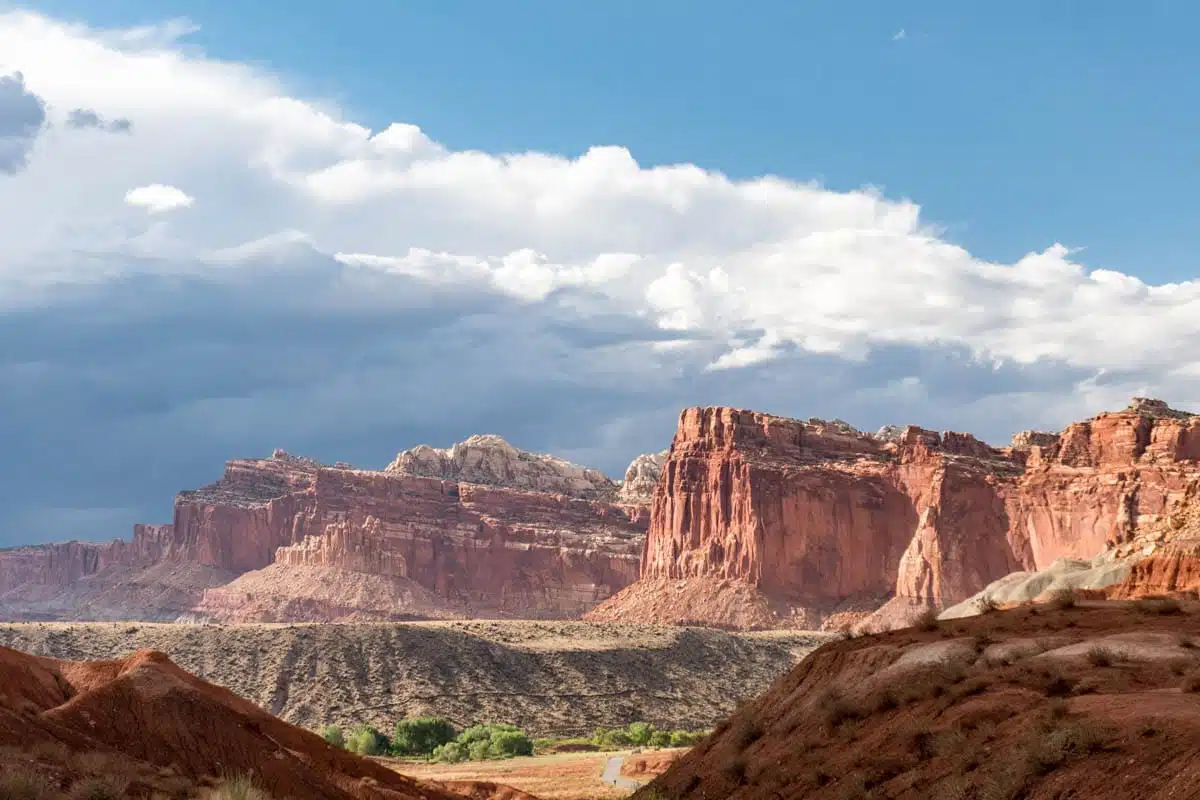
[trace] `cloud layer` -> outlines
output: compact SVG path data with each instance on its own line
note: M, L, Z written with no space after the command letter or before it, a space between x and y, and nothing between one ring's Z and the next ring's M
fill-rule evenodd
M5 455L0 524L15 539L112 534L110 522L128 511L163 518L174 490L212 478L225 457L263 452L274 446L380 466L397 448L491 431L617 472L634 454L664 447L682 405L729 403L796 415L840 416L864 427L899 421L971 429L996 439L1023 427L1054 427L1148 391L1185 406L1200 401L1200 283L1149 286L1131 275L1084 268L1062 244L1040 243L1015 264L988 263L941 237L913 202L867 189L845 193L774 177L739 182L689 164L642 165L622 146L596 145L575 158L549 154L452 151L409 122L373 131L344 118L334 106L292 95L278 78L250 66L208 59L177 41L191 29L177 22L133 31L96 30L19 12L0 15L0 74L21 73L0 85L0 288L0 337L21 344L0 354L7 396L0 400L0 432L15 444Z
M45 120L45 105L38 96L26 90L23 76L19 73L0 77L0 173L13 174L25 166L28 153Z

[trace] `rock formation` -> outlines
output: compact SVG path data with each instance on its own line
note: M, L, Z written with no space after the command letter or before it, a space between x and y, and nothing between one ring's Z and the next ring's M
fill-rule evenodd
M654 500L639 582L593 610L589 619L670 622L696 621L741 627L814 626L845 609L867 607L875 597L892 599L859 626L869 630L904 624L922 609L956 604L1015 570L1041 570L1061 558L1091 559L1106 549L1126 544L1182 501L1190 483L1200 475L1200 417L1171 409L1160 401L1136 398L1129 408L1068 426L1062 433L1020 432L1009 447L995 449L966 434L888 427L871 436L838 421L794 420L724 407L684 410Z
M953 607L1015 571L1029 574L1002 585L1014 597L1041 585L1125 581L1127 597L1155 586L1164 591L1200 590L1200 538L1182 510L1200 506L1200 417L1137 397L1128 408L1070 425L1060 433L1021 431L1008 447L994 448L966 434L890 425L871 435L838 420L798 420L721 407L685 409L669 451L637 457L620 482L553 456L523 452L496 436L475 436L444 450L421 446L401 453L384 471L359 470L341 462L328 466L278 450L268 459L231 460L219 482L178 495L172 525L136 527L133 542L73 543L0 551L0 618L161 618L298 620L448 618L472 616L573 617L589 611L597 621L693 622L737 628L851 626L870 631L904 624L925 609ZM1037 574L1062 560L1050 580Z
M655 489L659 480L669 451L665 450L658 453L645 454L637 457L629 466L617 494L619 501L637 505L649 505L652 500Z
M430 477L483 485L491 485L527 491L562 494L584 498L611 499L617 491L617 484L598 471L580 466L551 455L523 452L496 435L476 435L445 449L438 449L425 445L401 452L387 468L387 472Z
M358 470L342 463L330 467L277 450L270 458L231 460L219 482L177 495L172 525L136 525L133 542L77 543L0 551L0 615L10 618L107 617L124 613L139 618L310 620L485 616L576 617L636 578L648 513L647 501L599 473L553 457L526 453L493 436L481 436L441 451L423 446L401 454L385 472ZM629 470L640 482L653 470L653 457L646 457ZM175 578L182 581L179 592L164 591Z

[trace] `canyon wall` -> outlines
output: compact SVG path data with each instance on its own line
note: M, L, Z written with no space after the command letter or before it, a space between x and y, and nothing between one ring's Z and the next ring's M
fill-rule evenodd
M1090 559L1106 553L1138 563L1121 592L1132 597L1145 587L1200 589L1200 526L1187 522L1181 509L1200 506L1200 418L1153 400L1135 399L1129 408L1070 425L1060 433L1023 431L1007 447L992 447L966 434L891 426L869 435L840 421L798 420L724 407L686 409L669 450L637 457L620 482L552 456L522 452L495 436L476 436L444 450L423 446L403 452L382 472L330 465L276 451L270 458L231 460L217 483L178 494L171 525L137 525L131 542L57 544L0 551L0 614L49 618L92 613L153 618L179 612L197 619L386 619L479 616L571 617L586 613L598 621L695 622L734 627L895 627L924 610L956 604L1012 572L1043 570L1060 559Z
M171 525L136 525L133 542L75 543L0 551L0 604L25 610L33 596L46 600L51 612L79 614L79 598L54 597L54 589L79 596L84 577L87 596L136 597L147 603L146 583L191 618L299 620L473 616L576 617L637 578L642 541L648 524L648 502L596 472L553 457L522 452L497 437L484 436L441 451L423 447L401 453L385 471L358 470L343 464L327 466L277 450L271 458L230 460L219 482L178 494ZM186 584L186 592L157 591L174 577ZM653 458L630 472L642 478L653 469ZM131 615L158 619L158 609L133 609ZM152 582L136 570L155 568ZM120 609L101 609L105 619Z
M1061 434L1022 432L1009 447L993 448L966 434L891 427L869 435L838 421L794 420L726 407L684 410L655 493L639 582L599 606L588 618L601 621L706 622L745 628L821 623L842 615L870 629L901 625L923 609L955 604L1015 570L1041 570L1060 558L1091 558L1132 538L1182 502L1188 486L1200 473L1200 419L1154 400L1135 399L1129 408L1068 426ZM878 612L865 614L881 596L891 598Z

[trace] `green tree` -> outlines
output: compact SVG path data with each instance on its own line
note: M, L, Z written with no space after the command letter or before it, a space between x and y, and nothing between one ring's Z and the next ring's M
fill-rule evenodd
M652 734L649 741L649 746L656 748L660 748L669 747L671 742L671 736L669 732L656 730Z
M436 748L454 740L457 733L449 722L444 719L435 717L424 717L416 719L402 721L397 724L392 742L392 754L399 756L430 756Z
M491 743L490 739L477 739L466 745L470 760L475 761L485 760L492 758Z
M703 733L699 732L692 732L684 730L671 731L670 738L670 745L673 747L689 747L693 746L703 738Z
M533 743L529 736L522 731L518 730L497 730L493 731L490 742L490 749L494 757L502 758L533 755Z
M380 755L388 751L387 738L378 732L375 728L365 725L361 725L356 727L346 740L346 745L348 749L361 755L370 756Z
M455 741L446 743L435 749L433 756L437 761L449 763L457 763L467 760L469 754L466 748L460 743Z
M337 747L345 747L346 743L345 737L341 728L336 726L327 726L322 730L321 734L326 742Z
M630 743L636 746L644 746L649 744L651 737L655 730L654 726L644 722L634 722L629 724L627 731Z

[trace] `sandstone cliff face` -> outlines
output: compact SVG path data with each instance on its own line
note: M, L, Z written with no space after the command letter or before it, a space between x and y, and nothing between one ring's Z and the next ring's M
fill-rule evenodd
M552 457L526 454L495 437L475 437L444 452L422 447L403 455L385 472L357 470L341 462L331 467L277 450L270 458L231 460L219 482L177 495L173 524L136 526L134 541L100 545L81 543L0 553L0 598L5 587L18 587L11 608L30 609L30 599L46 600L52 613L76 613L82 597L166 598L171 608L191 618L299 620L480 616L576 617L636 578L649 505L634 494L618 495L618 484L595 472ZM172 574L187 578L180 593L161 590ZM490 485L405 472L464 475ZM130 570L155 564L157 572L144 580ZM51 588L30 597L32 580ZM91 580L85 588L74 584L85 575ZM153 609L134 616L158 618Z
M869 629L899 625L921 609L958 603L1013 571L1043 569L1059 558L1090 558L1131 538L1180 502L1190 482L1200 474L1200 418L1168 408L1163 402L1136 398L1128 409L1069 426L1062 434L1023 432L1006 448L993 448L965 434L890 427L869 436L839 421L793 420L728 408L687 409L682 415L654 500L639 583L601 605L589 617L596 620L703 621L734 625L747 618L765 627L764 608L776 625L818 621L863 598L882 595L894 598L865 626ZM707 592L725 599L706 608L697 581L742 583L756 593L735 611L728 598L746 596L744 589Z

